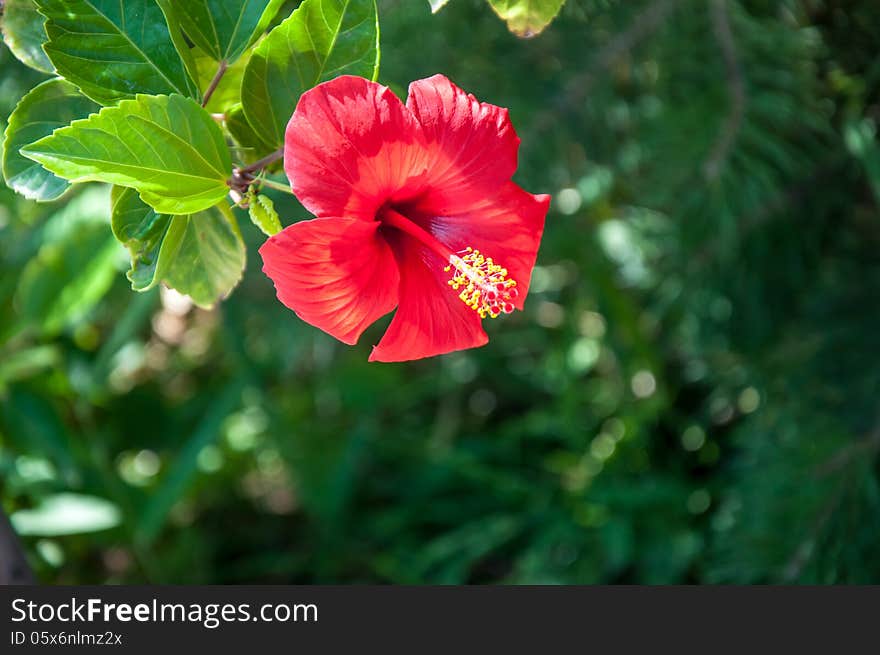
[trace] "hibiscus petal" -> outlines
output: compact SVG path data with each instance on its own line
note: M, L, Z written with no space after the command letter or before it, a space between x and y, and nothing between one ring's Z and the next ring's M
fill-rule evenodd
M379 231L379 223L347 218L321 218L297 223L268 239L259 250L264 262L263 270L274 282L279 300L305 321L323 330L343 342L353 346L367 326L396 307L399 273L392 251Z
M385 202L403 200L420 192L427 159L421 127L402 103L388 88L360 77L342 76L313 88L302 95L286 130L284 156L284 166L293 191L304 206L316 216L341 216L373 219L377 209Z
M467 247L472 247L508 270L508 277L516 281L518 294L513 303L517 309L522 309L528 291L550 201L550 195L534 195L525 191L513 182L508 182L499 192L492 197L482 199L460 213L446 216L422 216L419 222L453 251L459 251Z
M443 271L446 263L437 255L409 236L397 233L388 235L401 273L398 308L390 325L380 342L372 351L370 361L392 362L412 360L484 345L489 341L477 313L465 305L447 283L448 278Z
M462 90L442 74L411 83L406 105L422 126L430 156L427 175L429 187L425 197L419 202L420 206L438 213L455 212L492 193L511 178L517 168L517 154L520 141L509 119L507 109L480 102L472 95Z

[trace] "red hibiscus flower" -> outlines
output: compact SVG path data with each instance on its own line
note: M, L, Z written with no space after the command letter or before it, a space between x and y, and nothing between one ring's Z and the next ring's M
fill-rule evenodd
M483 345L489 341L480 320L523 308L550 198L527 193L510 180L517 166L518 139L505 109L477 101L440 74L411 84L405 106L388 88L359 77L343 76L304 92L286 130L284 164L294 194L318 218L294 224L268 240L260 249L265 273L273 280L280 301L309 323L348 344L355 344L366 327L397 307L391 323L369 361L405 361Z

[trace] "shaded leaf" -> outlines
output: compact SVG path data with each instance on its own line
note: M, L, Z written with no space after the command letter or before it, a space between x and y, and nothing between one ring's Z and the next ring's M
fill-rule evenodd
M135 190L124 187L114 186L112 192L112 217L111 224L114 235L129 251L131 259L131 267L127 274L134 291L146 291L159 283L156 274L160 249L173 217L166 214L158 214L140 200Z
M228 192L226 183L231 167L231 158L220 127L195 101L181 96L141 96L134 100L125 100L115 107L107 108L85 120L79 120L22 150L24 155L71 182L95 180L136 188L144 201L162 213L187 214L207 209L222 200Z
M45 28L48 39L44 49L59 75L79 86L83 93L102 104L108 105L140 93L197 95L198 91L176 49L161 9L154 0L36 0L39 9L47 18Z
M850 153L862 164L875 197L880 203L880 143L877 138L875 125L867 119L859 121L850 120L845 126L844 132L845 142Z
M197 305L207 308L229 294L241 278L245 263L245 247L233 217L218 208L212 208L192 215L172 216L158 214L139 199L135 191L115 186L112 195L113 204L112 217L113 233L130 250L131 266L128 276L134 290L145 291L162 282L182 293L190 296Z
M41 201L55 200L69 188L68 182L48 171L32 160L21 155L19 150L77 119L81 119L100 109L98 105L81 94L73 84L61 79L53 79L38 85L22 98L10 117L5 134L5 145L2 161L3 174L8 186L29 199Z
M43 231L43 243L37 254L26 266L19 282L17 292L17 302L25 320L40 327L44 332L55 333L82 320L108 291L116 275L120 252L107 226L106 219L109 209L107 205L105 189L96 189L79 197L52 218Z
M10 354L6 354L0 362L0 393L4 392L10 383L19 380L28 378L46 369L57 365L62 359L60 349L55 345L41 345L22 350L14 351Z
M136 527L135 540L144 545L152 543L161 531L174 505L182 498L198 472L197 464L199 453L206 447L216 442L221 432L222 423L241 403L242 390L245 386L245 380L239 377L233 379L217 396L213 397L206 412L196 428L187 439L169 471L151 495L142 512Z
M43 25L45 18L38 12L34 0L6 0L2 18L2 26L3 40L17 59L29 67L45 73L53 74L54 68L42 48L47 39Z
M216 61L224 60L228 63L234 62L259 36L266 28L282 4L284 0L177 0L170 2L164 2L174 13L181 26L192 42Z
M76 455L76 438L68 428L60 415L54 399L28 390L25 385L11 384L2 404L0 413L9 443L18 449L48 459L59 472L61 481L74 486L82 481Z
M510 31L521 38L531 38L541 33L559 12L566 0L488 0L491 7L507 24Z
M173 0L156 0L165 18L171 40L188 74L188 78L192 85L192 97L201 100L200 86L198 82L199 78L199 72L195 57L197 50L186 37L172 9Z
M45 332L54 333L81 320L97 303L109 289L115 276L118 251L116 244L109 236L106 226L93 224L71 235L69 240L59 244L51 244L43 246L37 256L26 267L19 284L18 295L22 313L26 319L42 327Z
M375 80L378 74L379 58L379 29L375 0L305 0L296 11L280 24L257 46L245 71L242 87L242 105L248 121L258 134L277 148L283 144L284 132L301 94L318 83L345 74L357 75Z
M276 148L265 142L250 125L245 116L240 104L228 111L226 115L226 127L239 148L241 158L248 162L254 161L272 152Z

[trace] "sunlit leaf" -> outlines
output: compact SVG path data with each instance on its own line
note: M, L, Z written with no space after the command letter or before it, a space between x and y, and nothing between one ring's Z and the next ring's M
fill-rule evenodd
M43 25L45 17L38 13L34 0L6 0L0 25L3 35L3 40L15 57L28 66L45 73L52 73L54 69L42 48L47 39Z
M224 198L228 191L226 183L231 167L231 158L221 130L209 114L193 100L177 95L167 96L138 96L136 100L126 100L87 119L78 121L23 149L22 153L56 174L72 182L95 180L136 188L144 201L161 213L188 214L209 208Z
M29 199L47 201L56 199L69 187L68 182L48 171L36 162L21 155L19 149L49 135L55 130L99 110L99 106L81 94L73 84L61 79L53 79L40 84L23 97L10 117L5 136L2 164L3 174L8 186Z
M525 38L531 38L541 33L559 12L566 0L487 0L494 10L507 24L511 32L518 36Z
M172 216L158 214L140 200L133 190L115 186L112 195L112 223L114 235L129 249L132 264L128 276L134 290L145 291L162 282L182 293L190 296L197 305L208 307L227 296L240 281L245 263L245 247L233 217L220 209L213 208L190 215Z
M279 147L283 144L284 131L301 94L322 81L346 74L376 79L379 65L379 29L375 0L306 0L287 19L276 27L256 48L246 69L242 86L242 103L245 115L260 137Z
M197 90L176 50L162 11L155 0L36 0L39 9L47 18L45 28L48 39L44 49L59 75L79 86L85 94L102 104L112 104L123 98L131 98L140 93L198 95Z
M450 0L428 0L430 6L433 14L435 13L445 6Z
M121 523L121 512L115 504L99 497L70 493L61 493L44 498L36 508L20 510L11 515L10 519L17 533L26 536L58 536L90 533L110 529Z
M245 68L249 59L248 52L233 64L228 66L205 107L208 112L226 113L231 107L240 103L241 84ZM194 50L194 59L198 75L199 83L202 89L207 88L218 69L218 64L209 56L197 50Z
M266 28L282 4L284 0L164 0L167 7L171 8L184 31L195 44L216 61L234 62L256 39Z

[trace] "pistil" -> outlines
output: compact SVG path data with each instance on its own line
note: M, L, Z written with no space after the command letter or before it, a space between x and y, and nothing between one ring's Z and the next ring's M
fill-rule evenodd
M453 291L457 291L459 299L479 314L480 318L497 318L501 313L508 314L514 311L514 301L517 297L516 281L509 278L507 269L498 264L490 257L470 247L454 252L435 237L405 216L390 208L384 208L379 217L383 224L396 228L414 238L440 256L447 264L443 271L452 274L448 283Z

